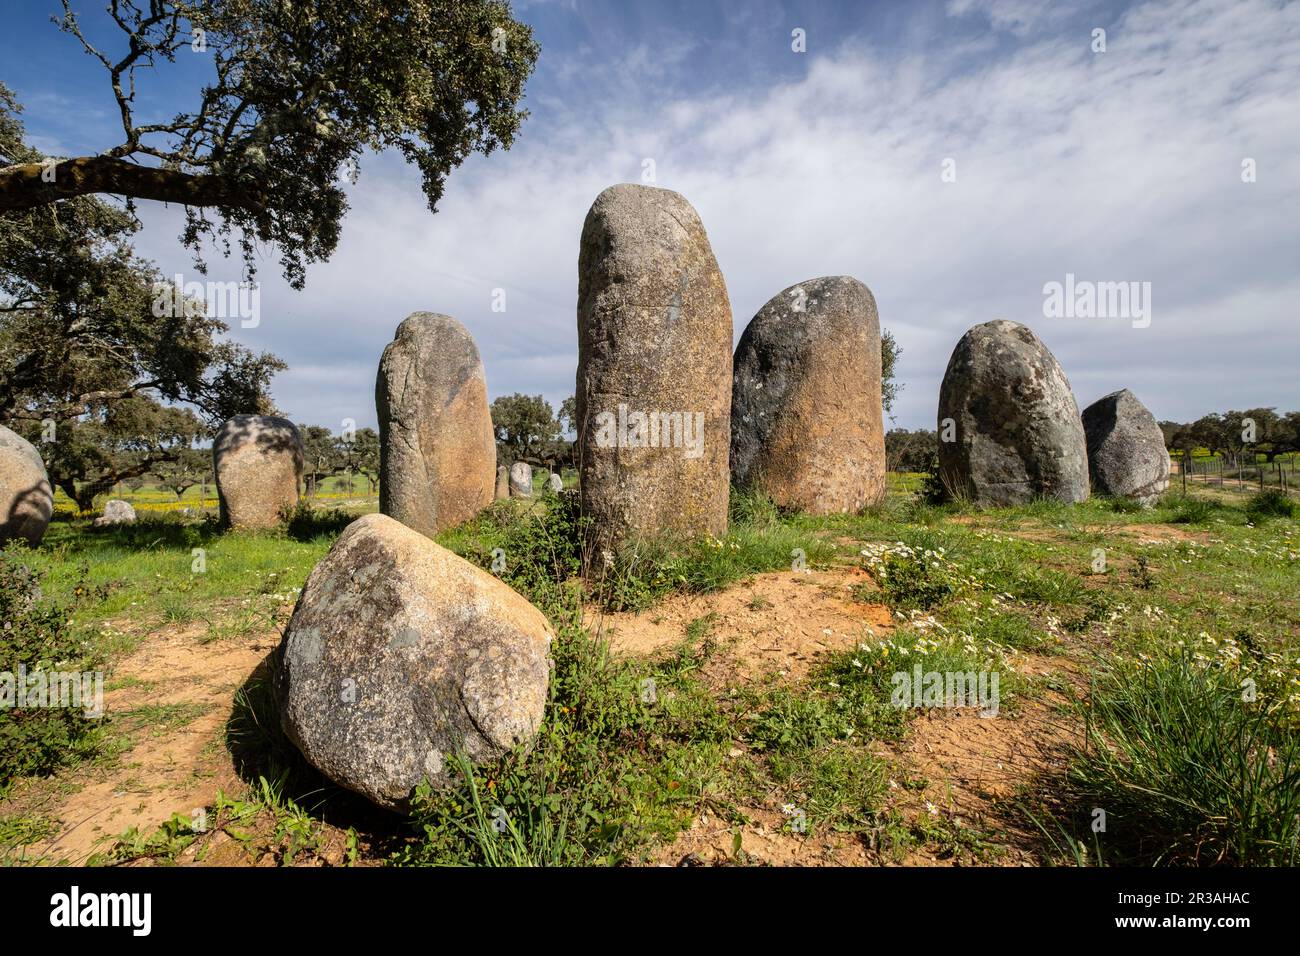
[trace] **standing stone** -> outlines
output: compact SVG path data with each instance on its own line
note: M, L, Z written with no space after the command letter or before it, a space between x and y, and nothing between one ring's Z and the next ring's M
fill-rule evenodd
M553 634L544 615L503 582L387 516L372 513L349 525L307 579L281 644L276 688L284 730L307 760L329 778L383 806L404 811L422 778L443 787L458 777L451 758L461 752L477 763L498 758L515 745L532 741L543 718L550 676L549 649Z
M435 313L415 312L399 325L393 342L386 347L380 362L376 390L381 445L380 511L429 537L468 520L493 501L496 454L484 372L477 346L469 332L452 317Z
M137 518L136 512L130 503L120 499L111 499L105 503L102 515L94 520L93 526L101 526L115 524L134 523Z
M39 545L48 527L53 511L53 492L42 458L31 443L6 427L0 425L0 544L12 539L24 539L33 547Z
M547 490L554 494L560 493L564 489L563 481L559 474L553 472L548 475L547 482Z
M1087 449L1077 404L1064 372L1052 354L1030 329L1012 321L996 320L971 328L959 341L951 357L941 386L938 417L940 482L950 497L964 497L981 506L1006 506L1026 503L1040 497L1066 502L1086 501L1089 491Z
M1091 477L1095 490L1101 494L1134 499L1145 507L1151 507L1168 487L1171 466L1162 431L1151 412L1126 388L1101 398L1086 408L1082 414Z
M304 469L304 451L297 428L287 419L269 416L239 415L225 421L214 439L213 454L221 523L235 529L262 529L276 526L285 511L294 507L299 499L299 483Z
M509 484L510 496L528 498L533 496L533 476L531 466L524 462L516 462L510 467Z
M720 536L726 532L729 492L732 317L726 287L698 214L682 196L669 190L622 183L602 191L589 210L581 235L577 316L579 337L576 407L581 512L591 520L592 540L598 555L640 535Z
M502 465L497 467L497 472L495 492L495 500L501 500L509 497L509 467Z
M881 340L875 300L867 286L848 276L814 278L784 290L763 306L743 333L735 353L731 416L731 473L736 487L761 489L779 505L815 514L852 513L882 500L885 492L885 455L881 382Z

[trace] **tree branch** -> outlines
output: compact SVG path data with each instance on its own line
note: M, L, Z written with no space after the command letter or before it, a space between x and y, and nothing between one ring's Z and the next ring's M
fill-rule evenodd
M219 175L192 175L175 170L143 166L106 156L92 156L64 160L54 165L53 181L48 182L41 178L48 166L40 163L19 164L0 169L0 211L21 211L49 204L57 200L90 194L103 193L124 195L134 198L178 203L188 206L225 206L259 212L265 209L265 198L255 186L250 186L246 180L238 183Z

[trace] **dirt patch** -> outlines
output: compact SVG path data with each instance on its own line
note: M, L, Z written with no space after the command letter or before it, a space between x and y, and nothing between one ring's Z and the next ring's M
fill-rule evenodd
M608 640L614 654L652 656L682 643L692 622L708 618L701 628L714 643L725 672L745 682L774 673L792 680L801 679L819 657L833 651L850 649L892 627L891 612L884 606L853 599L857 586L873 587L870 576L859 568L839 567L824 571L763 573L725 590L710 594L673 596L645 612L604 613L592 606L586 610L585 621L594 634Z
M133 826L146 834L178 812L189 818L194 810L211 804L218 789L237 790L241 785L223 738L236 691L280 640L277 631L234 640L202 643L203 627L155 634L115 667L104 696L105 710L115 729L129 733L128 749L114 759L89 763L55 779L28 781L10 798L4 812L35 813L59 821L59 831L52 839L29 846L29 855L45 857L50 861L82 864L94 853L104 850L106 841Z
M715 816L700 816L671 843L656 849L649 861L650 865L668 866L766 865L775 866L862 866L872 863L871 856L858 838L821 829L805 835L791 832L791 820L778 811L762 809L745 810L746 823L730 823Z
M1128 524L1117 528L1108 526L1089 527L1089 531L1112 533L1116 532L1139 539L1139 543L1162 543L1191 541L1200 543L1209 540L1209 531L1194 532L1186 530L1175 525L1165 524Z
M1018 701L1019 711L984 718L974 709L930 709L915 717L904 740L890 754L903 774L924 785L904 789L894 805L910 818L938 817L994 835L1005 854L998 862L1005 865L1034 863L1039 834L1008 804L1036 775L1060 765L1062 748L1082 730L1076 721L1058 707L1067 701L1071 691L1048 690L1044 695ZM1077 692L1082 679L1068 659L1025 657L1021 670L1035 677L1055 676ZM956 860L938 858L922 849L903 860L904 865L942 865Z

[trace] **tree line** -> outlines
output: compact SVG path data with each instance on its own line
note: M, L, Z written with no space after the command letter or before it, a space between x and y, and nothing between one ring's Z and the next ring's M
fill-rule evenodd
M1208 414L1190 423L1158 421L1167 449L1174 460L1185 461L1202 451L1239 463L1244 456L1254 461L1254 456L1263 455L1270 465L1279 456L1300 452L1300 411L1278 413L1275 407L1261 407L1247 410ZM932 470L938 454L938 435L934 430L891 429L886 434L886 457L888 470L903 472L928 472Z

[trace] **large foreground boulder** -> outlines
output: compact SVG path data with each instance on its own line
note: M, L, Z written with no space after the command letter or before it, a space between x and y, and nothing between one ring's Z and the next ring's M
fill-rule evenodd
M814 278L784 290L763 306L742 335L735 353L731 416L731 472L736 487L763 490L779 505L817 514L855 512L882 499L885 491L885 455L881 385L881 342L876 303L867 286L849 276Z
M279 523L285 511L294 507L299 499L299 483L304 469L304 454L299 432L293 423L283 418L268 416L240 415L227 420L218 430L213 447L214 468L222 523L232 528L253 530L274 527Z
M39 545L48 527L53 511L53 492L42 458L32 444L6 427L0 425L0 544L13 539L23 539L33 547Z
M1086 501L1089 491L1087 451L1077 403L1064 372L1052 354L1030 329L1013 321L997 320L971 328L959 341L951 357L941 386L938 415L940 483L950 496L967 498L980 506L1005 506L1022 504L1041 497L1066 502Z
M429 537L470 519L493 501L496 455L484 370L475 341L462 324L447 315L416 311L399 325L393 342L386 347L379 366L376 393L381 449L379 510Z
M335 782L389 808L404 810L423 777L440 787L455 778L450 759L460 752L476 762L497 758L517 744L532 741L540 725L549 690L551 630L543 614L503 582L387 516L372 513L350 524L307 579L281 645L277 687L283 729L310 763Z
M619 184L598 195L585 220L580 244L578 306L579 351L576 393L580 501L599 554L630 538L646 535L698 536L725 533L729 499L729 439L732 363L732 318L726 287L698 214L678 192L633 184Z
M1123 389L1099 399L1084 410L1082 416L1092 483L1098 493L1119 497L1132 498L1144 506L1152 506L1168 487L1171 466L1162 431L1153 415L1129 390Z

